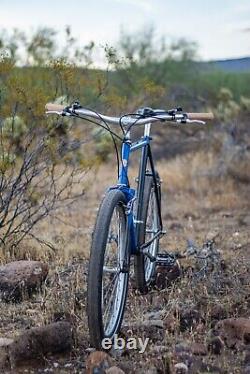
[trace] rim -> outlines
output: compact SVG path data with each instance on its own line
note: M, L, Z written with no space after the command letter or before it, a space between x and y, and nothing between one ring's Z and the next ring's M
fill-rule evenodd
M157 210L157 205L156 196L154 192L154 186L151 190L150 195L147 215L146 228L145 242L146 242L153 238L156 233L158 232L159 226L159 220ZM144 256L144 260L145 278L146 283L149 283L152 277L154 271L155 263L151 261L150 260L147 256ZM153 242L148 248L148 252L153 256L157 256L158 241L157 239L153 241Z
M115 207L111 218L104 257L102 284L102 313L104 336L111 337L116 331L119 324L122 312L126 287L127 273L122 272L124 265L126 249L126 221L123 208L120 204Z

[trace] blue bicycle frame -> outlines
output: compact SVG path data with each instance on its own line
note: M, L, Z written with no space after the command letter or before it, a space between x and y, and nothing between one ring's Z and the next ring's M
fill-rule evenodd
M130 254L135 255L139 253L139 251L145 250L151 243L163 234L162 229L162 223L159 190L157 187L157 178L155 170L150 145L150 141L153 139L149 136L150 130L150 124L145 126L144 136L139 141L132 143L130 139L130 135L129 133L123 142L121 152L121 164L118 184L110 189L119 189L124 193L127 202L126 211L128 218L128 227L130 239ZM158 232L146 243L140 243L139 232L139 226L142 222L142 215L143 197L145 181L145 175L149 175L153 177L153 181L156 194L157 207L160 227ZM141 154L138 181L138 187L136 190L131 188L129 183L128 174L129 161L130 153L140 149L141 149ZM137 202L137 209L135 215L133 211L133 206L136 198ZM147 170L148 162L149 160L150 172Z

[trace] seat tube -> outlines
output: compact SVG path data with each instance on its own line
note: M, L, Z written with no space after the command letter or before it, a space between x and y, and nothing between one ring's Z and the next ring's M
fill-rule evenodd
M148 144L147 144L142 148L141 157L139 170L138 183L138 187L137 192L138 190L137 199L137 208L135 225L136 233L136 237L137 249L140 245L139 240L140 232L139 228L142 223L142 218L143 198L145 182L145 177L147 164L148 154Z

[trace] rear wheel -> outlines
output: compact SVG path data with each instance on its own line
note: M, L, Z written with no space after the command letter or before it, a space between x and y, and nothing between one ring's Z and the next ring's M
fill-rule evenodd
M129 256L127 217L125 213L125 208L126 200L124 194L118 190L111 190L105 197L100 207L93 235L89 265L87 306L90 341L91 345L100 350L103 338L112 338L119 330L123 317L127 293L128 284Z
M144 193L143 198L142 223L139 227L139 240L140 244L147 242L160 230L160 223L159 216L157 208L157 203L156 192L152 176L146 176L145 179ZM135 256L134 264L135 276L135 284L137 289L142 293L146 293L150 284L154 281L155 273L155 262L150 261L149 257L142 253ZM159 249L159 239L155 239L147 248L147 250L152 256L156 257L158 253ZM157 186L159 197L161 196L160 187L160 180L157 173Z

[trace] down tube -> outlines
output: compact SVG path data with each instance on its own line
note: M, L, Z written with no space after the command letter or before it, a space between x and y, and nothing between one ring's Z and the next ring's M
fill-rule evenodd
M131 143L130 141L127 141L123 143L122 148L122 152L121 168L118 183L120 185L125 185L128 187L129 187L128 178L128 174L127 176L128 170L129 157L130 153Z
M124 142L122 146L122 150L121 154L122 156L120 173L118 182L118 186L121 187L127 199L127 204L134 196L134 190L131 190L129 186L128 173L128 169L129 157L131 149L131 143L129 139L128 141ZM128 229L130 237L130 254L135 254L136 252L136 242L133 217L133 212L130 208L130 213L128 213ZM132 195L131 191L133 191Z

